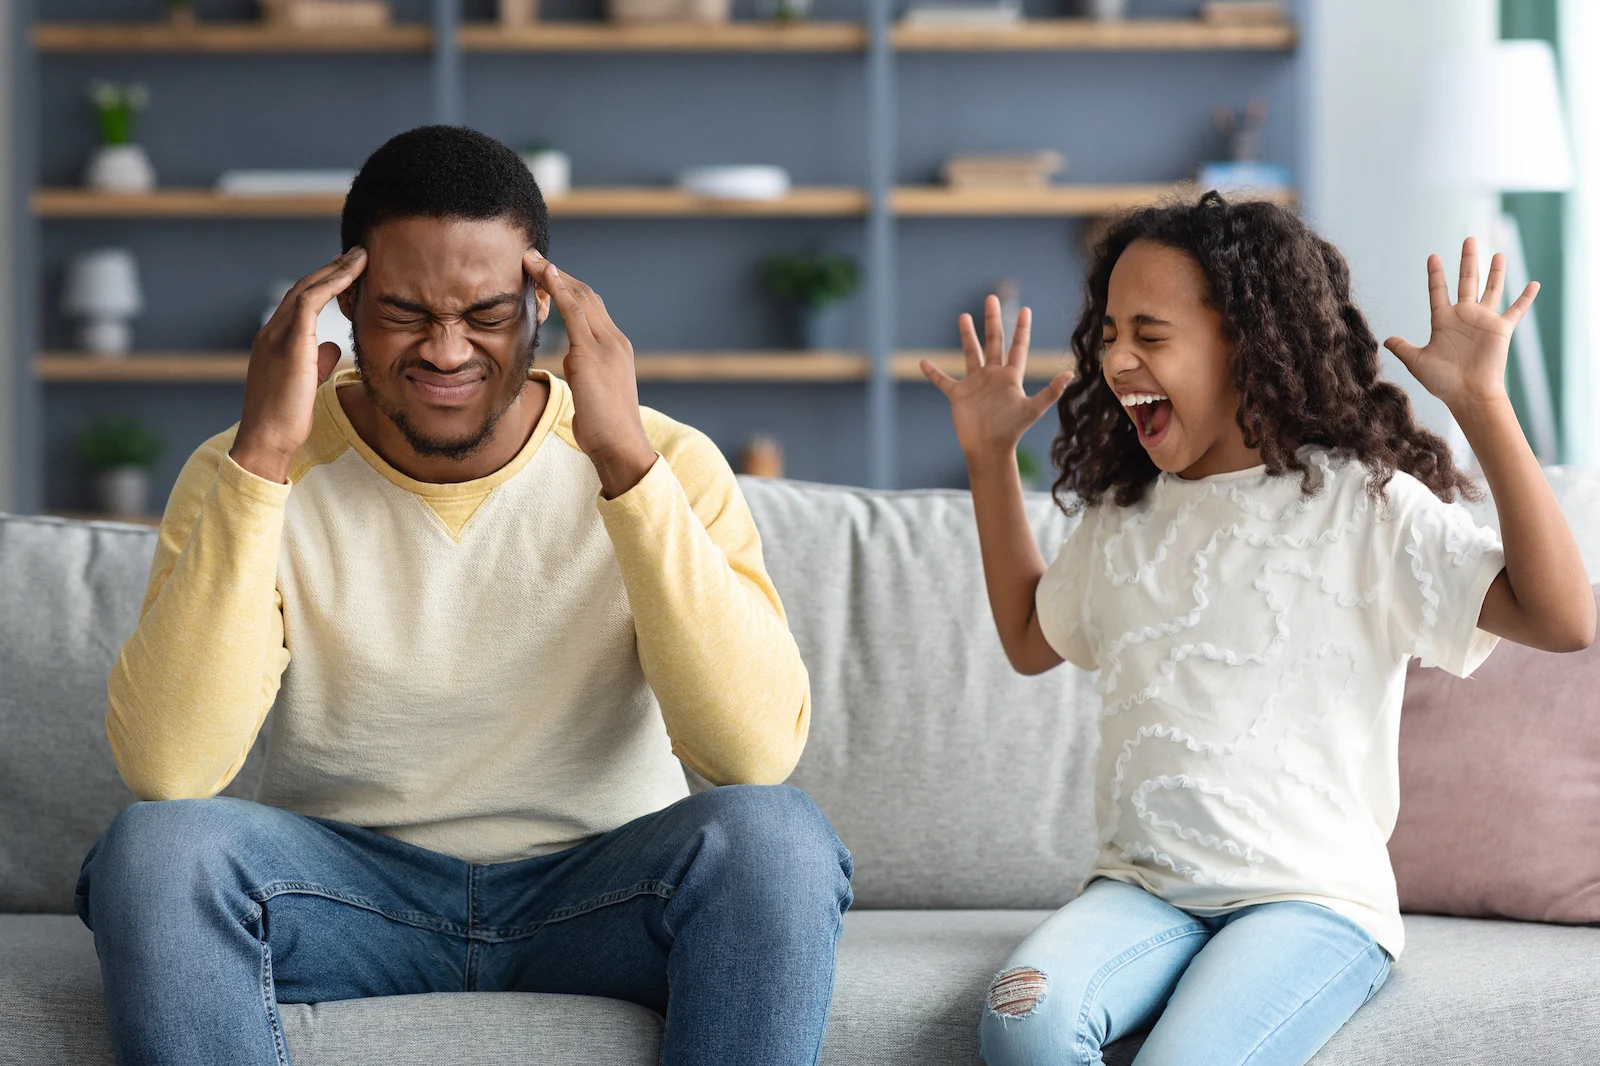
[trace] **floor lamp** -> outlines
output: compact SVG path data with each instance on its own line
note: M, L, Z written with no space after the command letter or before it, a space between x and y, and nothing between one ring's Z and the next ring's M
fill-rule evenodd
M1566 191L1575 179L1553 49L1544 40L1499 41L1487 48L1445 55L1433 66L1424 96L1422 132L1418 142L1420 176L1427 186L1491 193ZM1518 327L1512 341L1512 364L1521 383L1534 450L1544 464L1558 462L1560 449L1555 406L1535 311L1529 313ZM1529 280L1525 249L1516 219L1502 211L1488 251L1501 250L1507 255L1507 294L1513 298Z

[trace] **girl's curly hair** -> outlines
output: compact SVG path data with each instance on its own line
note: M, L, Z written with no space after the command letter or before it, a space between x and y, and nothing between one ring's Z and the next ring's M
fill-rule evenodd
M1234 351L1232 382L1241 398L1237 420L1247 445L1258 449L1269 475L1298 474L1307 495L1317 491L1313 471L1296 453L1302 445L1321 445L1363 463L1371 473L1369 489L1376 500L1398 469L1413 475L1443 500L1480 497L1470 477L1455 467L1447 443L1417 423L1404 390L1379 378L1379 343L1353 300L1348 265L1339 251L1286 209L1264 202L1229 202L1213 190L1192 203L1144 208L1116 222L1096 247L1087 280L1085 307L1071 337L1078 371L1057 406L1062 426L1050 452L1059 475L1052 489L1059 505L1069 513L1100 502L1109 493L1119 507L1138 502L1159 473L1102 374L1102 326L1112 271L1123 252L1136 240L1151 241L1191 255L1207 280L1207 304L1219 313Z

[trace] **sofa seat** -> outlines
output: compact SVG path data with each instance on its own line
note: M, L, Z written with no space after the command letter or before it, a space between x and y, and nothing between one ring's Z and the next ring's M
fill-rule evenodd
M1518 1062L1588 1066L1600 1061L1600 1013L1593 1010L1593 979L1600 970L1600 929L1408 915L1409 948L1384 988L1314 1060L1315 1066L1370 1066ZM977 1062L976 1019L988 979L1014 944L1048 914L1041 911L855 911L846 917L824 1066L971 1066ZM295 1066L509 1066L513 1064L651 1066L656 1062L661 1019L634 1004L583 997L479 993L412 996L284 1007L284 1024ZM74 916L0 914L0 1066L112 1066L92 936ZM1130 1040L1108 1051L1107 1063L1127 1066L1137 1042Z

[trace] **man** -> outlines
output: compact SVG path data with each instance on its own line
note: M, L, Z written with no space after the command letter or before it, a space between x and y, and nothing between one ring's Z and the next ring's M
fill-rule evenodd
M343 206L341 257L297 283L254 341L240 423L202 446L186 464L166 510L143 614L109 678L108 735L123 778L144 801L123 811L84 863L77 908L94 932L119 1064L283 1066L289 1062L276 1004L440 991L513 990L607 995L647 1005L666 1015L662 1062L670 1064L814 1064L822 1042L841 915L849 904L850 857L805 794L783 786L808 732L809 683L762 560L757 532L730 471L708 438L638 405L631 347L595 293L547 260L547 209L527 169L507 147L466 129L427 126L393 138L366 161ZM328 377L341 352L315 340L316 314L334 297L354 324L356 369ZM571 336L564 382L532 367L539 326L555 303ZM215 797L237 774L270 712L269 745L257 803ZM690 799L679 760L719 785Z

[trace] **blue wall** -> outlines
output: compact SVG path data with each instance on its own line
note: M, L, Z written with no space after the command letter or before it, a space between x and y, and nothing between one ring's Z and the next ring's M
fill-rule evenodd
M468 55L462 57L466 122L513 144L545 138L570 152L579 184L667 183L684 166L710 162L771 162L788 167L799 184L865 183L864 63L860 55ZM959 151L1057 148L1070 158L1067 181L1141 182L1179 179L1219 149L1209 109L1263 95L1273 107L1263 151L1272 162L1296 162L1299 59L1294 55L1245 53L898 55L899 134L896 181L928 184L945 156ZM431 64L428 56L46 56L38 58L37 182L76 185L95 138L84 86L93 77L145 81L154 100L138 131L165 185L209 185L223 169L254 166L354 167L388 135L432 118ZM783 344L783 321L757 285L754 268L764 254L814 244L862 256L865 228L859 220L567 220L553 227L552 258L600 290L639 350L765 348ZM294 279L336 252L336 223L324 221L49 221L40 224L40 323L44 348L70 347L72 330L57 312L64 262L84 248L125 243L139 252L148 307L134 328L140 349L245 350L274 279ZM1046 353L1063 349L1080 303L1082 222L1069 220L900 219L897 342L902 348L953 348L955 315L976 308L997 277L1015 277L1035 311L1037 347ZM817 385L645 385L643 401L703 428L732 455L752 432L774 432L785 442L791 476L859 484L867 479L865 389L859 384ZM130 412L164 430L173 447L156 480L162 496L191 448L238 417L240 386L53 385L43 387L43 505L78 510L90 502L72 457L72 437L88 419L106 411ZM965 474L942 397L921 382L899 386L898 465L903 486L962 485ZM155 18L159 0L49 0L51 20ZM200 0L201 18L248 17L254 5L236 0ZM1193 14L1193 0L1134 0L1134 14ZM545 0L550 15L598 17L599 3ZM859 297L850 311L846 344L865 345L866 318ZM843 0L820 0L818 16L850 17L860 10ZM425 0L396 0L401 19L426 20ZM1054 428L1042 424L1027 444L1043 456ZM466 18L488 18L490 3L468 0ZM1029 4L1034 15L1064 15L1064 9Z

